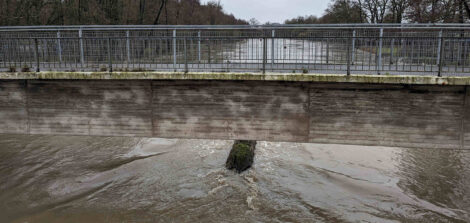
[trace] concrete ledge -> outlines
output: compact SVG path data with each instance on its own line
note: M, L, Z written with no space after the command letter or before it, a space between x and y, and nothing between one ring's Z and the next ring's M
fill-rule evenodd
M83 72L18 72L14 73L4 72L0 72L0 80L252 80L275 81L312 82L347 83L389 84L431 85L459 85L466 86L470 85L470 77L444 77L428 76L406 75L368 75L354 74L349 76L340 74L306 74L272 73L263 74L257 73L248 73L192 72L188 73L178 72Z

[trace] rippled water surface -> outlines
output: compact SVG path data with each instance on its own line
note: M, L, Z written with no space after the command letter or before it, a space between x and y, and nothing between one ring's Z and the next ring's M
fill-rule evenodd
M417 149L313 144L258 142L254 167L241 175L225 170L223 167L233 141L148 139L144 138L37 136L0 135L0 222L332 222L470 222L470 151Z

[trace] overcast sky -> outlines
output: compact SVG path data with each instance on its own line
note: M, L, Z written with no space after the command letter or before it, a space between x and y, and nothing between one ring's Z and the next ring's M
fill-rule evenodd
M331 0L221 0L224 10L228 13L232 13L235 17L246 20L253 18L255 18L262 23L271 22L283 23L287 19L293 18L299 16L312 15L321 16ZM205 3L210 0L203 0L200 2Z

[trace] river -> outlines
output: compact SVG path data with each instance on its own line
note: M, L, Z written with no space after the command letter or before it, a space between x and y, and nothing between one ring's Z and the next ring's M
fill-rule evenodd
M233 141L215 140L188 140L117 137L35 136L0 135L0 222L332 222L470 222L470 151L456 150L415 149L342 145L258 142L254 166L250 170L239 175L223 167Z

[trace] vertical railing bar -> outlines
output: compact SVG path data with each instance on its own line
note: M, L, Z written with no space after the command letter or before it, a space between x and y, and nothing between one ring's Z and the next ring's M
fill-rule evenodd
M271 69L274 70L274 64L275 56L274 52L275 46L274 40L275 42L275 31L273 28L272 32L271 47Z
M7 68L7 64L6 66L7 62L6 62L7 60L6 55L8 54L4 52L6 51L4 50L6 45L7 45L6 42L8 41L3 42L5 41L1 41L2 43L2 48L4 51L3 55L2 53L3 59L3 65L6 69Z
M351 64L354 64L355 58L355 50L356 34L356 30L353 30L352 35L352 41L351 56L352 54L351 59Z
M409 68L409 71L412 71L413 70L413 66L415 51L414 49L415 45L415 41L413 38L411 41L411 54L410 56L411 60Z
M36 37L34 40L35 47L35 51L36 67L36 72L40 72L40 64L39 55L38 40Z
M19 41L18 45L19 47L18 53L19 57L19 60L20 66L23 65L25 65L27 63L26 58L27 60L26 52L26 48L22 42L23 41ZM28 40L28 44L29 46L29 42ZM34 63L34 61L31 62Z
M57 33L57 40L58 54L60 63L62 63L63 62L62 57L62 53L61 38L61 34L59 30Z
M13 63L13 67L19 68L17 66L16 48L15 46L19 45L17 44L15 44L15 40L14 40L10 40L11 46L11 55L10 57ZM17 42L19 40L17 39L16 39ZM10 65L11 67L11 64Z
M36 63L36 61L29 61L29 56L27 56L27 52L26 45L26 44L22 42L24 41L20 41L20 53L19 51L20 57L20 64L23 64L23 66L26 66L28 62L32 63L28 66L32 68L34 63L35 65ZM30 41L28 39L28 43L27 45L30 45ZM39 41L38 44L40 44ZM39 55L40 57L40 54Z
M163 64L163 40L159 38L158 40L159 44L159 58L156 59L157 63L156 65L158 69L158 63Z
M44 45L42 40L40 39L38 39L38 47L41 46L39 53L39 56L43 58L45 62L46 57L45 59L44 53L45 49L44 51ZM23 64L27 64L28 63L26 54L27 50L25 46L22 42L21 40L21 45L23 46L22 49L23 49L23 53L21 53L22 57L20 58L22 58L22 62Z
M346 75L351 75L351 62L352 54L351 56L352 51L351 47L352 47L352 42L354 38L353 36L351 39L351 41L347 41L346 39L346 49L347 47L346 56L346 64L347 62L346 67L347 67L346 70ZM351 45L349 45L350 43Z
M184 72L187 73L189 72L188 65L187 50L187 38L184 38L184 58L185 68Z
M326 51L326 65L328 68L329 64L329 38L327 38Z
M13 66L17 68L18 68L17 59L17 54L16 50L17 52L18 42L20 40L16 39L16 43L17 42L15 45L15 40L12 40L12 55L13 64L14 64Z
M130 32L128 29L126 32L126 46L127 60L127 64L129 64L131 60L130 49Z
M458 39L453 40L457 42L457 62L455 66L455 71L456 73L458 68L461 64L461 40L460 38L456 38Z
M351 73L351 61L353 57L353 51L352 47L354 46L355 30L353 30L352 34L351 41L347 41L346 39L347 45L347 56L346 54L347 60L347 75L349 76Z
M464 55L462 69L462 73L466 72L465 71L465 68L467 64L468 60L467 62L468 58L468 43L469 42L465 41L462 43L464 44L463 55Z
M263 55L262 64L262 72L264 75L266 70L266 66L267 54L266 56L267 48L267 38L265 37L263 37L263 53L262 57Z
M305 39L303 38L301 39L302 43L302 47L301 56L301 61L302 69L304 69L304 64L305 54L304 56L305 52Z
M199 29L198 34L198 61L200 64L201 60L201 32Z
M108 62L109 72L113 72L112 62L111 51L111 38L108 38L107 45L108 58Z
M17 49L18 47L17 52L18 50L17 55L17 59L19 63L20 67L24 65L23 62L24 58L26 54L25 49L26 51L25 47L20 46L22 45L21 40L18 40L17 43ZM29 40L28 42L28 46L30 44ZM30 62L33 63L35 62Z
M208 39L207 40L208 56L208 64L207 68L208 66L210 70L211 64L211 40L210 38Z
M173 32L173 65L175 73L177 71L176 64L177 60L176 55L177 46L176 43L177 45L176 40L177 42L176 37L176 29L174 29Z
M82 28L80 28L79 31L80 47L80 56L81 66L83 69L84 63L84 50L83 39L83 35Z
M48 55L47 43L48 39L42 39L41 42L42 48L41 53L42 51L42 57L44 62L45 62L47 62L49 58ZM46 67L46 63L44 65L44 67Z
M307 41L308 47L307 45L308 50L307 59L307 72L310 72L310 68L312 55L311 55L312 53L311 48L312 50L311 43L312 43L310 38L308 38Z
M376 52L377 51L372 52L372 48L374 44L375 46L376 47L377 44L376 38L374 37L375 38L371 38L367 41L368 43L368 48L370 49L368 55L369 55L368 60L368 65L366 69L368 69L370 72L372 68L371 69L372 63L372 54L373 52L376 55L378 53ZM375 55L375 57L374 61L375 65L377 63L376 59L377 59ZM377 49L376 48L375 47L375 50Z
M394 47L394 43L395 39L393 38L391 39L390 54L389 69L390 70L392 70L393 61Z
M377 71L379 75L382 68L382 55L383 39L383 28L380 28L379 45L378 62L378 66Z
M439 53L438 70L438 77L441 77L442 75L443 58L444 52L443 53L444 49L444 43L445 45L444 38L441 34L440 38L440 42L441 42L439 50L440 55Z
M444 31L440 30L438 36L439 34L438 39L437 53L437 57L436 64L438 65L440 64L441 50L443 32Z

